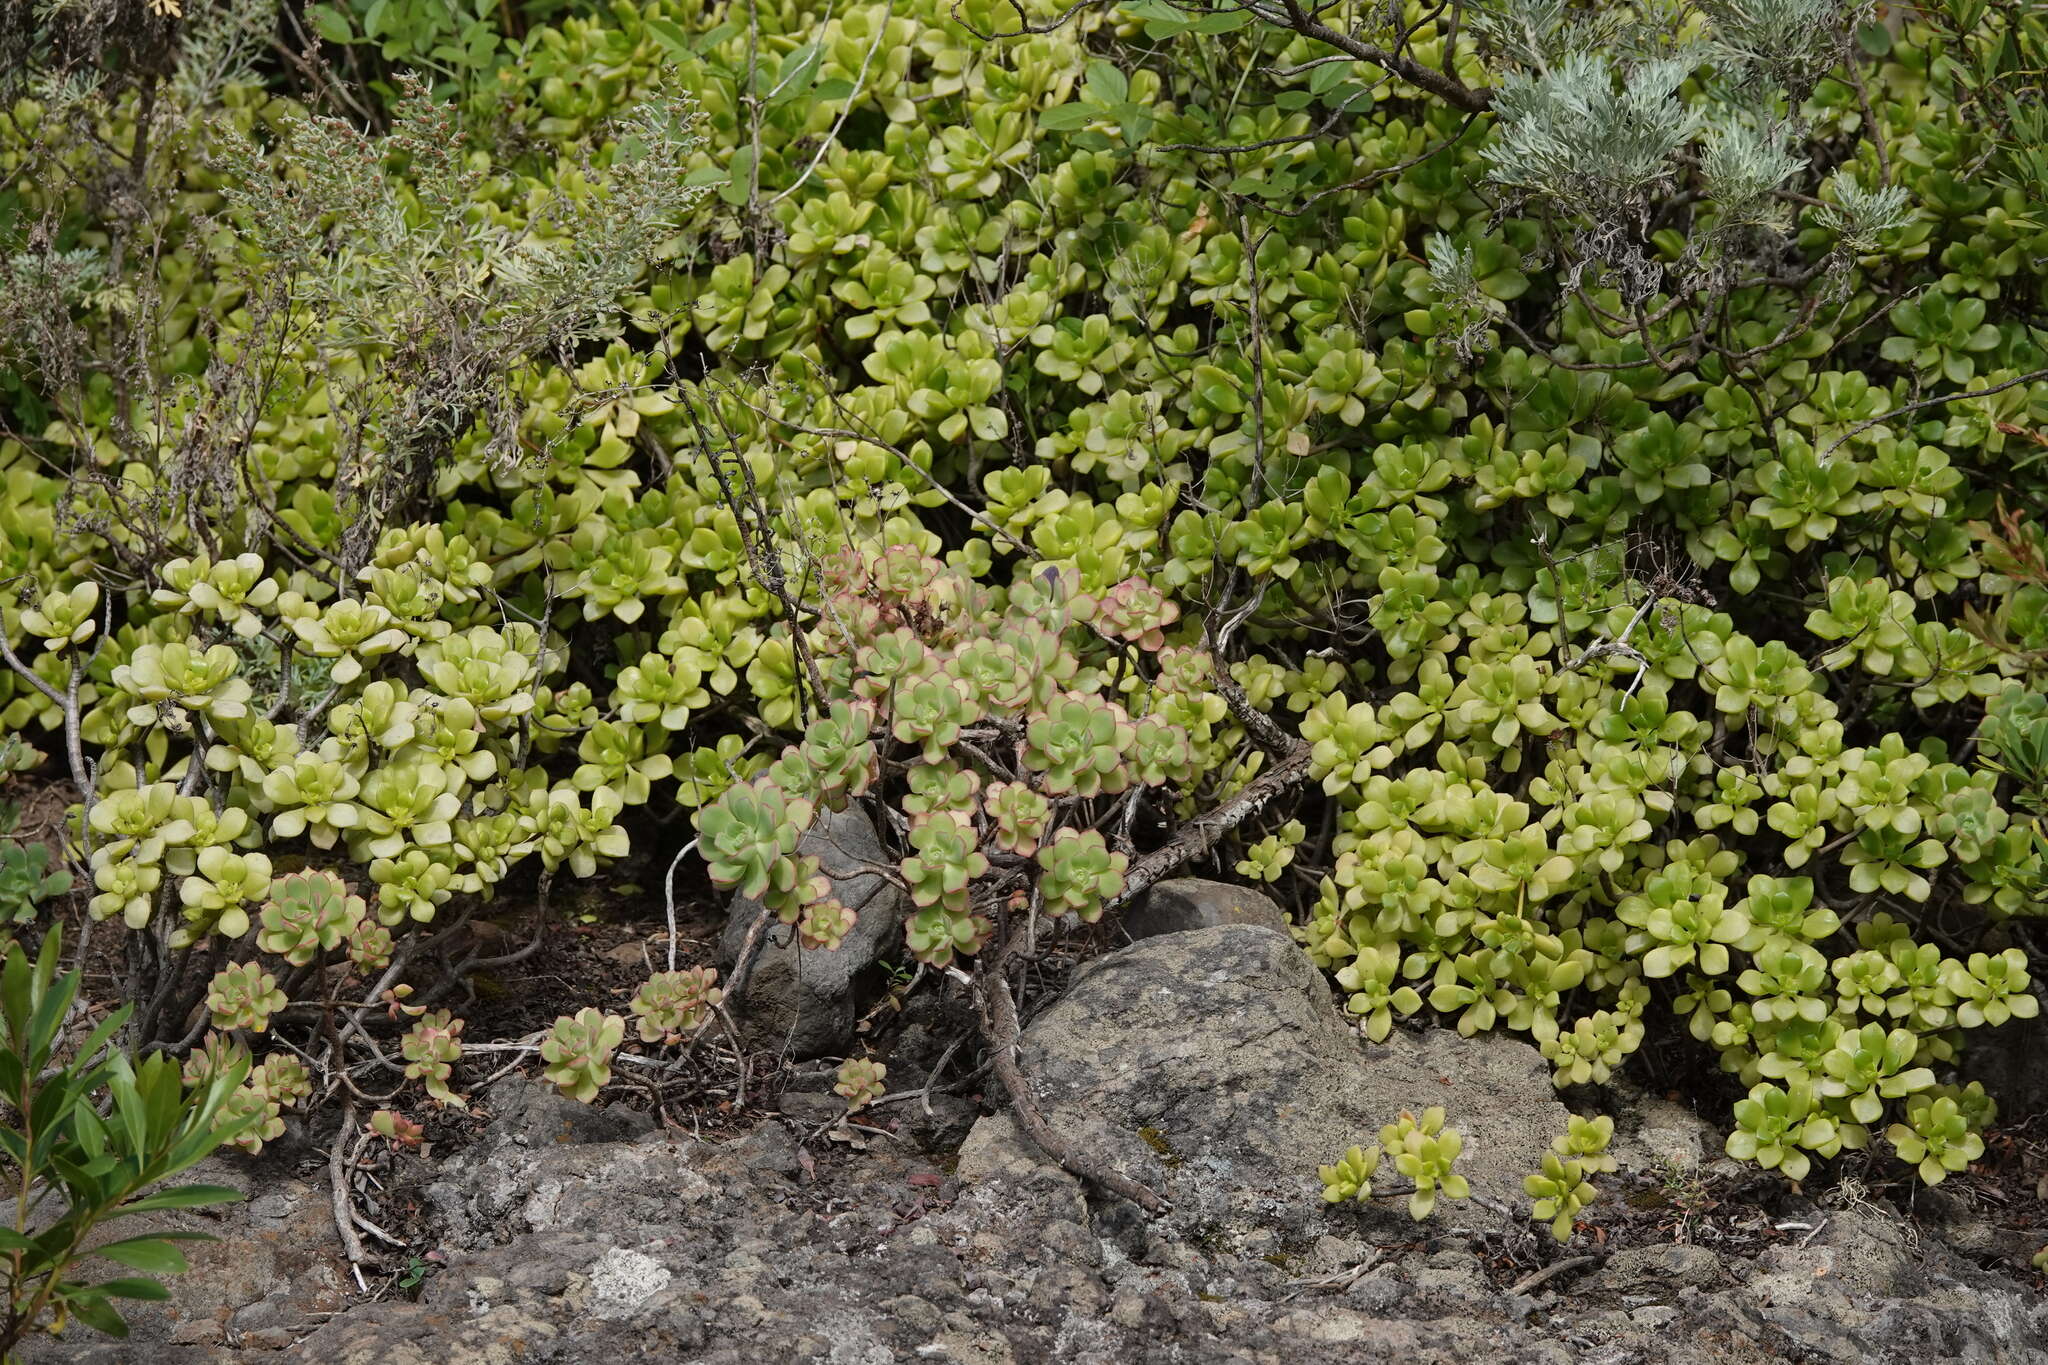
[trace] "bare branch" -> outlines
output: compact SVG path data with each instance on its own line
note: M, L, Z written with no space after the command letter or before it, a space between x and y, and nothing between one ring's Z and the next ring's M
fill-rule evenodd
M2041 379L2048 379L2048 368L2038 369L1993 386L1940 396L1910 403L1863 422L1843 433L1820 452L1819 459L1824 460L1843 444L1861 433L1908 413L1954 402L1987 396Z
M1301 784L1309 776L1310 748L1306 742L1296 740L1294 746L1244 788L1212 810L1187 821L1169 843L1133 862L1126 872L1124 890L1106 903L1109 910L1128 904L1181 867L1207 854L1226 834L1259 813L1274 800Z
M1064 1169L1108 1192L1129 1200L1155 1216L1168 1212L1168 1205L1156 1192L1075 1149L1043 1116L1016 1059L1020 1033L1015 1003L1002 973L1008 957L1024 943L1024 938L1013 938L992 964L975 976L974 989L991 1046L993 1067L1010 1098L1016 1118L1031 1140Z

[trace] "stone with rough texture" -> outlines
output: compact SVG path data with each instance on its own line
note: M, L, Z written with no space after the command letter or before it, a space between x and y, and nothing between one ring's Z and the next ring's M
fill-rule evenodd
M383 1284L374 1300L351 1299L337 1279L322 1189L269 1169L256 1199L207 1223L227 1239L167 1305L143 1305L136 1343L43 1345L28 1359L94 1365L738 1365L772 1361L1100 1365L1380 1365L1493 1365L1919 1365L1948 1361L2045 1365L2048 1305L2026 1282L1981 1270L1871 1203L1800 1211L1816 1234L1775 1244L1757 1258L1658 1241L1611 1248L1606 1260L1510 1298L1499 1258L1598 1256L1591 1237L1558 1249L1524 1231L1472 1239L1450 1231L1467 1212L1382 1237L1373 1219L1299 1193L1239 1212L1234 1225L1146 1219L1124 1201L1094 1197L1033 1153L980 1139L980 1179L964 1189L901 1144L881 1142L858 1154L803 1144L775 1119L723 1143L653 1132L622 1110L596 1111L590 1123L565 1123L543 1086L513 1077L488 1093L492 1121L468 1149L435 1162L413 1248L442 1258L410 1300ZM1237 1001L1266 1022L1239 1034L1271 1061L1289 1055L1275 1040L1303 1022L1283 954L1243 942L1213 946L1274 1002ZM264 1239L287 1226L308 1260ZM1642 1237L1645 1223L1618 1218L1616 1235ZM1123 1040L1148 1057L1146 1038Z
M1691 1174L1721 1158L1725 1147L1726 1115L1703 1114L1676 1098L1649 1092L1620 1073L1607 1084L1598 1111L1614 1119L1615 1128L1609 1151L1623 1169L1661 1178Z
M733 1004L742 1029L754 1044L808 1057L842 1053L851 1041L859 1009L879 963L906 954L899 931L909 903L897 886L862 866L893 863L865 815L853 807L841 812L822 810L798 844L797 854L817 857L838 898L857 918L839 949L805 949L796 940L795 927L770 919L761 934L742 996ZM721 968L730 976L749 931L764 909L758 901L736 896L718 948Z
M1322 976L1286 935L1254 926L1219 926L1146 940L1084 966L1064 997L1034 1020L1023 1037L1022 1061L1050 1124L1086 1152L1163 1193L1184 1225L1222 1226L1236 1236L1260 1226L1296 1235L1321 1216L1316 1170L1355 1144L1370 1142L1401 1113L1441 1104L1466 1141L1458 1167L1478 1194L1512 1207L1526 1200L1521 1183L1567 1120L1540 1053L1505 1035L1467 1039L1450 1032L1397 1033L1382 1045L1365 1044L1340 1015ZM1044 1162L1007 1115L982 1120L962 1150L962 1179ZM1357 1213L1383 1236L1405 1235L1404 1200ZM1476 1204L1457 1211L1460 1221L1499 1221L1499 1214Z
M1125 911L1120 923L1133 941L1166 934L1233 924L1266 927L1285 933L1291 924L1286 913L1264 892L1248 887L1196 878L1182 878L1159 882L1137 905Z

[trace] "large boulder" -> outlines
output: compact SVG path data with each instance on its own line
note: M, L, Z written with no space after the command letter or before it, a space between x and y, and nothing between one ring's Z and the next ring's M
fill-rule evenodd
M901 889L866 867L893 863L867 817L855 807L841 812L822 811L798 844L797 854L817 857L839 900L856 915L855 926L836 950L805 949L796 939L795 927L770 920L761 933L740 996L732 1001L743 1032L754 1045L788 1050L800 1059L844 1052L851 1043L859 1010L878 977L878 964L903 951L900 930L909 905ZM736 896L719 947L720 966L731 978L750 930L764 912L758 901Z
M1146 940L1083 967L1062 999L1034 1020L1023 1036L1022 1063L1050 1125L1081 1150L1157 1190L1174 1205L1174 1221L1244 1236L1260 1229L1292 1242L1324 1229L1327 1219L1315 1170L1355 1144L1368 1143L1401 1113L1440 1104L1466 1140L1459 1168L1485 1203L1444 1206L1453 1222L1498 1223L1527 1201L1521 1183L1567 1120L1536 1049L1503 1035L1465 1039L1451 1032L1397 1033L1381 1046L1365 1043L1341 1015L1322 976L1287 936L1267 928L1226 924ZM1007 1114L981 1120L962 1151L962 1179L1018 1176L1046 1163ZM1403 1200L1356 1215L1387 1234L1402 1234Z

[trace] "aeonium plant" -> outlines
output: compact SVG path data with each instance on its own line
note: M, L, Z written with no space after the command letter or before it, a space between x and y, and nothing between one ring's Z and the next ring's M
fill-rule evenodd
M1078 820L1133 786L1165 790L1198 771L1188 731L1155 693L1127 692L1139 704L1162 708L1133 722L1126 704L1110 695L1112 670L1132 670L1165 640L1176 613L1139 579L1127 580L1100 602L1073 596L1058 574L1022 574L1007 603L906 546L838 563L836 607L811 634L807 649L833 663L820 671L832 688L802 733L752 781L733 784L697 813L699 842L715 884L761 900L804 928L807 943L836 945L844 912L800 844L820 800L842 803L861 796L896 807L878 827L900 831L903 857L884 871L900 880L915 907L905 937L913 958L940 967L985 945L995 900L1034 885L1044 911L1092 921L1122 893L1130 854ZM1033 669L1020 675L1009 665L1021 648L1033 654ZM1056 691L1024 681L1033 677L1066 680Z

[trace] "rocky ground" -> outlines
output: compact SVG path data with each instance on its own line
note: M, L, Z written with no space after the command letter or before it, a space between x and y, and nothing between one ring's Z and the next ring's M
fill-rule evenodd
M624 1105L594 1111L515 1074L477 1098L487 1126L461 1150L398 1158L380 1208L408 1246L369 1245L408 1273L357 1282L339 1253L321 1143L214 1161L199 1177L243 1185L255 1197L219 1216L164 1215L165 1224L217 1232L167 1305L142 1305L130 1343L40 1346L29 1360L428 1365L546 1362L1189 1362L1463 1362L2048 1361L2048 1300L2026 1262L2048 1231L2021 1155L1996 1188L1961 1178L1906 1207L1873 1166L1809 1193L1720 1158L1717 1128L1674 1098L1611 1090L1596 1098L1618 1116L1617 1171L1572 1243L1561 1248L1526 1219L1522 1184L1566 1114L1537 1052L1513 1038L1401 1032L1375 1047L1346 1026L1325 983L1255 897L1193 889L1137 943L1086 964L1027 1028L1022 1058L1053 1128L1169 1199L1163 1218L1091 1193L1034 1149L1009 1117L942 1090L913 1095L968 1025L937 996L922 997L889 1056L893 1100L845 1130L826 1067L795 1070L772 1115L716 1140L669 1128ZM1464 1133L1473 1197L1415 1225L1397 1198L1367 1209L1323 1205L1314 1171L1394 1115L1441 1103Z

